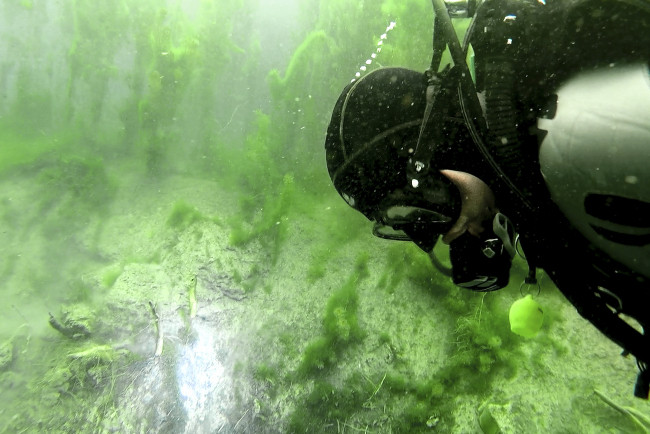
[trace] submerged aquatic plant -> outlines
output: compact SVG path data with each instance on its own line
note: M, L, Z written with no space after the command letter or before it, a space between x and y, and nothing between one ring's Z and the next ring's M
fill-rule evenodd
M335 363L339 354L350 344L361 340L364 334L359 325L357 316L358 306L358 296L356 287L360 280L365 277L363 271L351 275L343 286L334 292L328 300L323 318L323 334L309 343L304 351L299 371L304 374L314 373L326 369ZM358 266L362 268L365 260L363 257L359 259Z

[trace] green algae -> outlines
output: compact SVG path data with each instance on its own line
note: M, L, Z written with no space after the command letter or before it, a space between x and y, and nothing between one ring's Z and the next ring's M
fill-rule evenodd
M574 320L563 322L563 305L549 287L543 291L556 310L539 339L525 345L508 331L506 311L517 288L484 297L455 288L435 271L427 256L411 245L382 243L370 238L368 223L343 203L332 188L324 166L323 136L335 98L370 54L390 20L397 22L372 69L380 64L427 68L431 36L429 3L413 1L400 2L309 1L301 3L299 18L306 26L291 37L292 54L262 71L263 39L252 26L251 15L259 5L245 0L195 3L196 8L126 0L111 6L76 0L34 29L60 27L60 45L43 47L43 64L33 64L16 55L20 68L15 97L8 96L0 130L0 172L4 177L0 216L9 229L1 236L8 253L1 271L3 296L11 301L0 338L0 384L7 407L0 414L0 431L99 432L192 431L191 420L212 420L209 430L303 432L477 432L486 417L479 407L492 394L521 401L508 416L523 433L538 428L529 416L545 406L587 432L607 423L615 426L616 413L592 423L576 409L598 416L596 402L580 408L594 365L578 357L595 339ZM201 377L218 370L235 385L212 399L222 407L184 407L176 367L187 354L200 355L202 330L224 339L212 345L232 357L201 371ZM528 396L533 375L550 383L558 359L575 364L571 385L551 383L565 394L540 390L541 405ZM147 302L156 303L165 332L165 353L152 359L155 338ZM24 14L49 18L42 4L20 1ZM47 327L49 310L70 336ZM567 342L558 333L567 329L579 337ZM567 427L552 420L545 428L550 432ZM223 338L238 332L251 342ZM218 410L227 415L227 422L214 422ZM37 38L24 37L37 47L46 40ZM153 397L154 403L144 409L143 396ZM8 77L13 69L3 64L2 75ZM156 413L170 415L166 421L156 419Z
M331 294L327 302L322 322L323 328L323 334L308 344L304 351L299 371L304 374L312 374L326 369L336 363L338 355L349 345L359 341L363 338L364 334L359 325L357 315L359 302L356 287L360 280L366 277L367 272L364 271L366 258L362 256L356 264L359 271L350 276L343 286Z

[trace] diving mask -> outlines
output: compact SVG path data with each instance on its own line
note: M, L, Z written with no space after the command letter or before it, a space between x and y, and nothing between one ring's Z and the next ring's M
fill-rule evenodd
M414 194L410 189L398 190L390 194L376 209L371 218L375 223L373 229L373 235L386 239L402 241L412 241L425 252L431 252L439 236L447 232L454 224L460 209L460 198L456 189L446 182L438 182L434 188L421 190Z
M373 235L378 237L392 240L407 241L413 241L411 234L419 229L425 230L433 234L441 234L446 232L451 226L452 218L435 211L414 206L395 205L378 214L377 219L373 228Z

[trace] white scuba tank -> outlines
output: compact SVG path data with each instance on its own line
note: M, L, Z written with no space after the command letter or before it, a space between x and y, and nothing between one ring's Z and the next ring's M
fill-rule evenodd
M569 220L589 241L613 258L645 276L650 278L650 71L647 63L622 64L581 73L564 83L557 91L557 109L553 119L538 119L538 127L548 132L540 147L540 163L542 173L553 200Z

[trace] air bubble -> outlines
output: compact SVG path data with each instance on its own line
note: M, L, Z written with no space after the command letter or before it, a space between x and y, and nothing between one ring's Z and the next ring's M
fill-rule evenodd
M381 52L382 45L384 40L387 40L387 36L388 32L395 28L396 24L396 21L391 21L387 27L385 32L381 35L379 40L375 49L376 52L371 54L369 59L365 60L365 65L370 65L373 60L377 58L377 54ZM361 75L358 71L355 75L356 78L359 78ZM366 71L365 66L360 67L360 71ZM352 82L356 80L353 78Z

